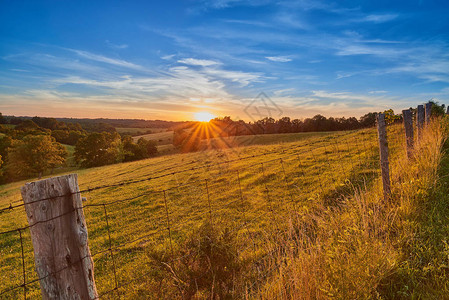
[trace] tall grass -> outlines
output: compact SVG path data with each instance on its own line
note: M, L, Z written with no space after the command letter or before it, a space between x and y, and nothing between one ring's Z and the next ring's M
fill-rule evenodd
M416 141L413 159L407 159L404 149L391 155L392 194L389 202L384 201L380 183L371 188L354 188L354 195L346 198L336 206L320 206L313 211L292 217L288 231L278 242L278 251L271 258L279 267L260 289L256 298L265 299L384 299L417 297L432 298L440 298L448 293L448 263L449 245L446 241L449 231L446 224L444 233L438 226L449 219L448 203L449 197L441 197L442 189L439 183L439 167L442 162L447 123L446 119L433 121L425 130L423 140ZM391 145L396 137L390 135Z

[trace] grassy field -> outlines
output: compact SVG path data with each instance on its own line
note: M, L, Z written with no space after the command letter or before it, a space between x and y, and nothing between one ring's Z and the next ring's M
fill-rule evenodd
M162 145L173 144L173 136L174 132L172 131L164 131L156 133L142 135L134 136L133 139L136 143L138 139L143 138L147 140L151 140L157 142L157 146Z
M340 132L304 135L300 138L289 135L279 137L282 142L276 141L274 136L266 136L251 142L258 145L222 150L213 150L195 153L170 155L146 160L78 171L80 190L109 185L82 195L88 199L84 209L89 232L89 242L95 265L95 279L100 294L115 289L114 262L116 271L118 290L108 296L117 299L119 295L134 299L163 298L178 298L196 283L196 298L205 298L210 291L198 284L197 277L192 281L192 272L186 269L186 265L202 266L197 243L192 241L192 237L200 236L209 223L223 235L215 237L223 255L214 261L232 260L235 271L231 277L235 295L247 294L249 298L265 297L273 299L272 291L278 291L265 279L274 278L281 283L283 278L274 271L273 250L292 225L292 214L300 219L326 207L337 207L356 190L364 189L378 191L378 152L375 129L353 132ZM19 232L13 232L0 239L0 291L23 283ZM398 125L389 128L390 157L393 171L404 155L403 132ZM0 232L27 225L23 207L0 214ZM26 281L36 280L29 230L23 230ZM0 208L20 200L19 190L24 181L0 187ZM104 207L88 205L105 203L114 258L107 250L109 243ZM28 286L27 294L30 299L39 298L38 283ZM23 288L8 293L7 298L15 298L23 294ZM393 181L398 176L399 172L392 174ZM123 187L113 185L128 182ZM330 290L327 295L336 292Z
M167 129L165 128L121 128L117 127L116 130L119 134L128 134L134 136L144 135L148 134L148 131L151 131L151 133L158 133L167 131Z
M254 135L249 135L226 137L214 138L206 140L203 140L203 147L211 149L222 149L224 144L227 147L238 147L252 145L266 145L278 143L289 143L309 139L312 137L324 137L328 135L333 134L332 132L309 132L305 133L292 133L276 134Z

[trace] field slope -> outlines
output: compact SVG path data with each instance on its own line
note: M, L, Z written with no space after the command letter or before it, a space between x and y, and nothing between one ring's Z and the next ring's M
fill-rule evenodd
M255 266L260 265L271 252L267 238L283 231L288 225L288 216L293 212L300 215L323 206L338 205L343 195L350 195L357 186L369 187L376 184L379 172L376 133L373 128L359 131L339 132L304 136L297 141L284 137L283 143L272 143L222 150L212 150L195 153L170 155L140 161L78 171L80 188L87 199L84 210L89 232L89 242L95 265L95 279L100 293L111 292L133 298L179 297L179 289L172 286L161 288L162 283L170 281L163 276L158 263L169 264L182 258L183 249L189 237L205 223L212 223L231 232L235 239L238 261L244 262L251 271L238 280L253 283L246 292L254 293L261 282L254 279ZM23 281L20 238L16 230L0 239L0 291L20 285ZM0 213L0 231L3 232L27 225L24 211L21 207ZM20 188L24 181L0 187L0 208L20 203ZM36 279L29 230L22 230L27 283ZM390 142L392 160L403 152L401 128L391 128L390 134L396 138ZM27 286L28 298L39 298L38 282ZM8 297L16 297L23 294L23 287L9 292ZM110 242L113 252L107 251Z

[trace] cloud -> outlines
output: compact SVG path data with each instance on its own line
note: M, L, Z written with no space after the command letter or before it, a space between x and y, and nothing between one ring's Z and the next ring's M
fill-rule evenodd
M170 54L172 55L166 55L161 57L161 59L166 60L170 60L177 55L174 54Z
M180 63L195 66L204 66L202 67L216 65L222 64L219 62L210 60L202 59L189 58L185 58L185 59L178 60L178 63Z
M288 12L283 11L279 13L274 17L274 21L278 22L279 24L284 25L290 28L301 29L305 30L307 29L311 29L309 25L305 23L304 19L295 14Z
M382 90L372 90L374 91L369 91L369 94L383 94L388 93L388 91Z
M247 72L222 69L214 64L204 63L205 60L195 60L193 66L202 65L200 69L188 66L175 66L170 68L158 76L134 76L128 75L116 76L111 79L98 80L79 76L67 76L63 78L54 79L53 83L60 86L67 84L83 85L92 87L101 88L105 94L125 96L137 98L154 97L173 97L179 99L185 99L186 97L225 98L235 98L228 90L232 88L239 88L247 86L254 82L259 82L263 80L262 74Z
M269 4L272 1L268 0L205 0L201 1L202 5L203 5L203 9L211 8L214 9L222 9L226 8L240 5L257 6Z
M109 64L117 66L124 67L132 69L141 70L143 69L143 67L126 61L124 60L111 58L101 55L94 54L89 52L80 50L72 49L66 49L73 52L82 57L90 60Z
M352 43L345 42L335 48L337 48L336 55L342 56L361 55L374 55L386 58L397 58L402 56L408 53L411 49L403 49L395 47L386 47L375 45L368 45Z
M269 60L276 62L288 62L292 61L292 59L285 56L267 56L269 57L265 57Z
M361 21L377 23L383 23L391 21L397 18L399 16L396 14L370 14L372 15L368 15L361 19L359 20Z
M105 41L105 42L107 46L113 49L119 49L119 50L128 48L128 45L126 44L115 44L111 42L108 40Z

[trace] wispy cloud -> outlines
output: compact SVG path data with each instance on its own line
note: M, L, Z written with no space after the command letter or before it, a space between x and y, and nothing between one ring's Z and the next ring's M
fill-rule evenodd
M288 62L292 61L292 59L286 56L267 56L269 57L265 57L269 60L276 62Z
M360 19L360 21L370 22L377 23L382 23L391 21L397 18L398 16L398 14L370 14Z
M176 56L175 54L170 54L172 55L166 55L161 57L161 59L166 60L170 60Z
M186 58L184 59L178 60L178 63L180 63L195 66L209 66L222 64L220 62L204 59Z
M143 67L127 61L119 59L116 59L96 54L86 51L79 50L73 49L66 49L70 51L71 51L84 58L95 61L112 65L134 69L139 70L143 69Z
M113 49L117 49L119 50L128 48L128 45L126 44L115 44L111 42L108 40L105 41L105 42L107 46Z

